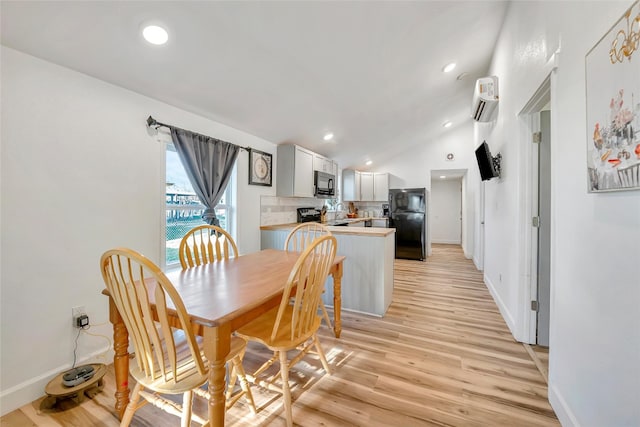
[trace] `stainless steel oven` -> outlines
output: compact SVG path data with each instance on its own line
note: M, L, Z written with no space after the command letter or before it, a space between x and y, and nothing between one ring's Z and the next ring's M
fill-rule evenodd
M335 196L335 177L334 175L319 171L314 171L314 196L322 198L331 198Z

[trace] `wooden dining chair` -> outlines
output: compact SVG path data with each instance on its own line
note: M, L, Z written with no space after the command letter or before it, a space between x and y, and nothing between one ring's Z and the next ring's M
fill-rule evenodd
M204 357L194 333L182 299L164 273L152 262L142 255L130 249L116 248L103 253L100 264L102 275L108 290L123 320L135 350L135 363L130 363L130 373L137 382L121 421L121 426L129 426L136 410L149 403L169 413L181 417L181 426L190 426L192 420L204 425L207 421L192 413L193 392L208 398L207 392L200 388L208 381L208 369ZM241 392L232 397L227 389L227 407L236 402L240 395L251 396L242 365L242 358L246 349L247 341L239 337L232 337L231 350L226 359L232 362L235 371L241 378ZM183 394L182 406L162 395ZM255 406L252 399L250 403L255 413Z
M328 228L320 223L310 222L306 223L302 223L295 227L288 235L285 241L284 250L286 251L301 252L314 240L318 237L325 235L332 235ZM320 302L320 306L325 322L330 329L334 329L325 306L321 298Z
M263 364L253 375L254 382L283 394L287 426L293 426L292 415L291 393L288 381L290 368L297 363L314 347L326 372L330 374L331 372L317 335L321 320L317 313L322 291L336 253L336 240L334 236L326 235L317 238L304 250L297 260L289 275L280 304L244 326L237 331L238 335L248 340L260 342L275 353L273 357ZM263 381L261 375L278 359L280 366L279 372L282 380L282 388L275 387L271 381ZM300 351L289 361L287 351L296 349Z
M179 248L179 257L182 268L186 268L209 263L238 256L238 250L235 242L229 233L223 229L219 227L211 225L203 225L191 229L182 239Z

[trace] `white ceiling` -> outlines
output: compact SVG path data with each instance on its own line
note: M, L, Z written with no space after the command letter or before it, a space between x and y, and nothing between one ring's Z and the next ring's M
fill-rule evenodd
M338 160L343 167L363 167L366 159L380 162L391 155L434 139L468 120L474 81L486 74L508 2L498 1L247 1L239 2L181 1L4 1L0 2L2 44L95 77L242 130L275 143L293 142ZM149 45L140 35L142 23L160 23L170 32L169 42L163 46ZM445 75L441 68L450 61L459 64L454 71ZM323 143L322 136L328 130L336 135L334 143ZM149 111L159 121L180 126L168 117L160 117ZM447 119L455 124L447 130L441 126ZM463 80L455 79L461 72L469 73Z

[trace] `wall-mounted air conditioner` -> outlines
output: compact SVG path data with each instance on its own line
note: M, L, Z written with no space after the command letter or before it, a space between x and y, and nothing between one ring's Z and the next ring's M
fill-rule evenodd
M476 82L473 98L471 113L472 118L476 121L483 122L488 122L493 120L497 113L498 102L499 98L498 93L498 78L495 76L488 76L490 77L479 78Z

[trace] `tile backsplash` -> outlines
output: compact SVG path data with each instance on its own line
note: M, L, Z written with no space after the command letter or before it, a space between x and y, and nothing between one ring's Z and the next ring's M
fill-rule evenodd
M368 212L370 217L382 217L382 202L353 202L358 210L359 215L362 215L362 212Z
M265 196L261 196L260 203L261 210L260 219L260 226L296 223L297 219L297 208L304 207L314 207L320 209L325 203L325 199L309 198Z
M296 223L297 219L297 208L304 207L314 207L320 209L325 203L325 199L291 197L261 196L260 203L261 212L260 215L260 226ZM382 203L376 202L354 202L359 213L368 212L373 217L380 217L382 213ZM343 213L348 210L348 203L344 203Z

